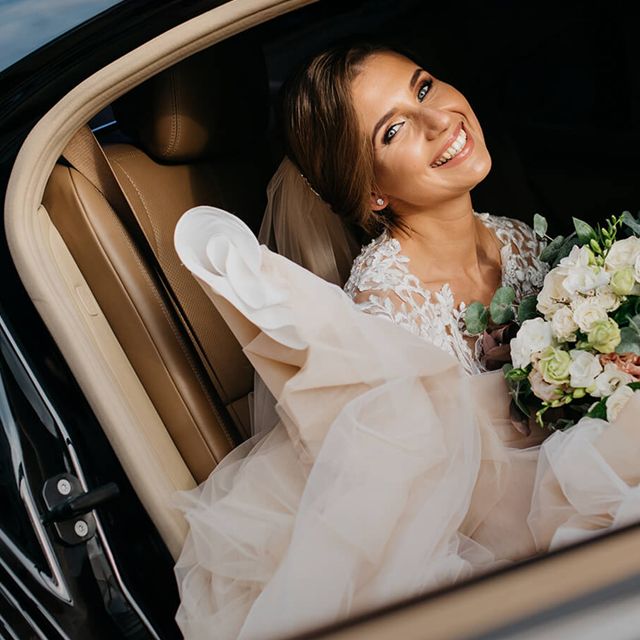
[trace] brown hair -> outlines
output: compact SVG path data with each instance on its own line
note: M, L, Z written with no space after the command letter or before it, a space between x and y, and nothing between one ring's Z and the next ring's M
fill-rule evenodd
M352 101L351 83L361 70L364 62L370 55L380 52L396 52L416 62L417 56L411 51L394 43L368 39L353 40L336 44L312 57L287 79L280 91L279 116L286 154L298 167L309 184L327 204L353 228L354 224L370 238L379 234L385 228L404 228L403 221L393 211L390 205L378 212L372 211L369 205L370 192L375 189L373 149L370 139L359 125Z

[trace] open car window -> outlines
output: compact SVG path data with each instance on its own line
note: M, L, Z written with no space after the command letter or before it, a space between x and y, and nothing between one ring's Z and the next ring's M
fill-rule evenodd
M97 15L112 6L117 4L118 0L3 0L0 4L0 22L3 26L2 30L0 52L0 72L40 47Z

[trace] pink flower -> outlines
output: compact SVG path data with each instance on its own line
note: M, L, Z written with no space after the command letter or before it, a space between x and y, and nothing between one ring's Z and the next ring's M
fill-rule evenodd
M535 366L529 373L528 378L531 385L531 388L535 396L544 401L549 402L558 398L561 394L557 392L561 389L558 385L548 383L543 379L542 375Z
M607 363L611 362L622 371L633 376L640 381L640 355L630 352L622 354L614 353L603 354L599 355L600 361L603 366Z

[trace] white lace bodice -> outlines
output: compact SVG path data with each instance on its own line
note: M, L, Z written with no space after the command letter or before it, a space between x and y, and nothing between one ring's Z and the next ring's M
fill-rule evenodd
M447 282L437 292L426 289L419 278L408 269L409 258L401 253L401 244L386 231L363 247L353 263L350 276L344 286L345 291L362 311L385 317L458 357L468 374L484 372L478 358L479 340L473 350L465 338L470 335L464 330L463 316L466 306L465 301L455 306L453 292ZM548 265L537 258L545 244L535 234L532 228L521 220L474 211L484 224L494 231L501 244L502 286L513 286L517 301L528 295L537 293L542 286Z

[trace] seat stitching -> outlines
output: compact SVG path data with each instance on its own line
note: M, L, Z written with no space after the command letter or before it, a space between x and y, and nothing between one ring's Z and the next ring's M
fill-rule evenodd
M151 224L154 229L154 234L160 235L160 231L156 232L153 219L149 214L148 209L141 193L136 186L131 176L118 160L124 157L134 157L139 155L139 150L136 149L125 154L117 154L118 157L113 156L111 160L121 168L138 194L142 203L145 208L145 213ZM245 393L238 396L229 401L234 402L244 397ZM156 236L156 245L160 245L159 240ZM157 249L156 254L160 253L159 249Z
M156 299L162 312L166 319L179 345L203 392L207 403L210 407L229 443L235 448L235 444L227 429L219 410L212 401L207 390L200 371L196 367L191 354L184 343L184 338L178 330L169 314L165 304L154 284L145 266L142 262L137 249L120 223L117 227L130 249L141 274L150 286L151 293ZM83 208L86 212L86 208L74 185L77 197ZM213 457L219 462L216 456L211 452ZM111 209L110 203L105 200Z
M175 145L176 135L177 111L177 102L175 88L175 71L172 71L170 75L170 88L173 111L172 116L170 119L171 126L170 137L164 152L163 152L166 157L173 151Z
M175 325L168 311L166 306L141 260L135 247L128 235L123 231L125 241L131 250L143 276L151 286L151 292L158 302L160 308L180 346L180 348L195 375L199 385L209 406L218 420L219 424L231 445L236 446L226 428L224 422L220 413L209 396L201 374L184 342L184 337Z
M225 427L224 422L220 413L213 403L210 397L198 367L196 367L191 354L184 343L184 338L175 325L162 298L154 285L153 281L144 265L142 263L137 250L128 236L128 234L121 230L123 236L131 250L143 276L151 286L150 287L152 293L156 299L179 345L199 383L208 404L217 418L222 429L231 445L235 446L233 440Z
M143 206L147 218L152 228L154 236L156 254L160 256L160 238L159 240L160 233L155 224L153 219L150 214L147 204L140 190L132 177L120 162L115 158L114 161L124 173L128 179L131 185L135 190Z
M180 76L176 74L175 79L174 87L175 93L175 134L174 143L171 151L174 152L179 146L180 137L181 133L181 118L180 113L178 109L179 98L180 82Z

